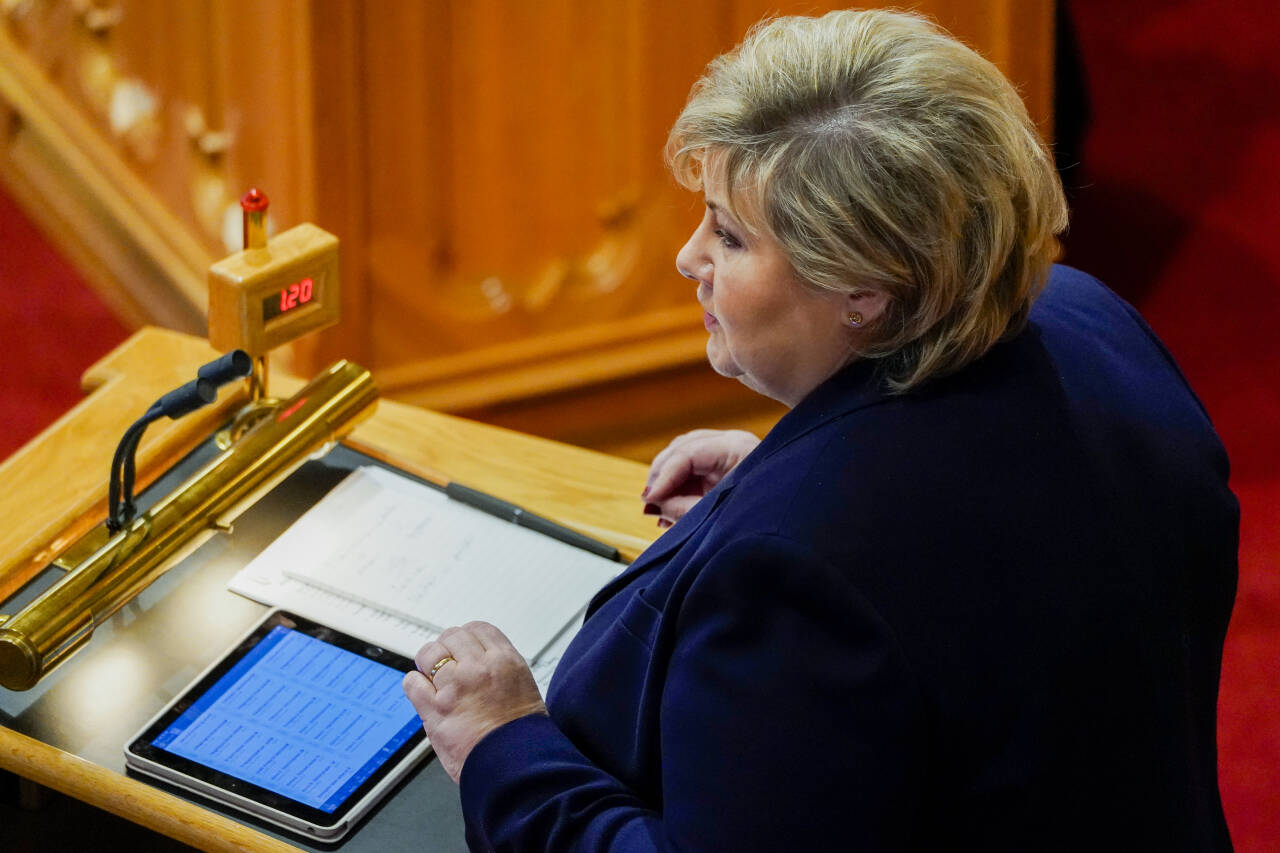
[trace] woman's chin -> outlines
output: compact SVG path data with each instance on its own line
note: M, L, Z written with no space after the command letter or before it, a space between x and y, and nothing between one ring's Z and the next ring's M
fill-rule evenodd
M706 351L709 364L716 373L727 378L738 378L743 372L733 359L725 350L722 343L716 339L714 334L707 342Z

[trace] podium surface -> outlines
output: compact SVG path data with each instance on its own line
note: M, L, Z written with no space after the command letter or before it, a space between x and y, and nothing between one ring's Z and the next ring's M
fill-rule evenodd
M0 767L204 850L464 850L457 790L433 758L424 764L341 844L313 846L124 773L123 743L267 609L226 590L226 580L356 465L378 462L437 484L458 480L617 547L625 560L633 559L658 532L640 511L645 465L383 400L374 415L329 455L304 467L243 514L230 534L217 534L94 631L88 646L23 694L0 689ZM114 446L129 423L157 397L193 377L196 367L216 354L200 339L156 329L143 329L85 373L86 399L0 466L0 612L13 614L58 576L48 565L79 533L105 518L106 476ZM186 419L155 424L142 443L138 459L140 481L150 484L149 499L165 493L214 452L206 438L244 402L239 390ZM274 388L287 395L302 383L273 376Z

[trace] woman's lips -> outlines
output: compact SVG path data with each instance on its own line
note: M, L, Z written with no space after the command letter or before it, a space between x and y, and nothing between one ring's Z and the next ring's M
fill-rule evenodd
M709 331L714 327L718 325L718 322L714 315L708 312L704 311L704 327Z

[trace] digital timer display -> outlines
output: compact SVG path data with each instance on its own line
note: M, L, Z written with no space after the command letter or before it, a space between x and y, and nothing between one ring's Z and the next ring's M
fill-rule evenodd
M315 284L312 278L306 277L275 292L264 298L262 302L262 315L264 323L287 313L311 302L315 295Z
M266 248L245 249L212 265L209 270L209 338L212 345L221 350L242 348L256 358L303 335L330 327L338 321L340 304L339 240L310 223L302 223L270 239Z

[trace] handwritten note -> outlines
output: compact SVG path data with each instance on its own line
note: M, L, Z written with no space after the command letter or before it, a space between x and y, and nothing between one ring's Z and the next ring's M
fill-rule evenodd
M379 467L358 468L306 513L233 579L229 588L258 600L284 607L399 650L397 645L345 626L361 607L369 624L397 622L393 633L414 644L409 654L444 628L479 618L497 625L529 661L534 662L571 626L576 626L590 597L622 567L618 564L451 500L441 492ZM344 611L343 624L335 623L336 611Z

